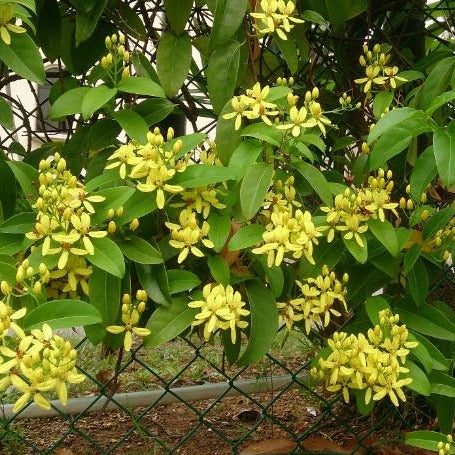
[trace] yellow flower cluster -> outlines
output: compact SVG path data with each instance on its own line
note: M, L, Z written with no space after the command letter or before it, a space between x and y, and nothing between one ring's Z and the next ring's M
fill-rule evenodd
M381 46L376 44L372 51L365 45L363 51L365 52L360 56L359 61L362 66L365 67L365 77L357 79L353 82L363 86L363 91L367 96L369 98L374 85L386 88L384 89L396 88L398 80L399 81L407 82L405 78L398 76L398 67L387 66L387 64L390 59L390 55L381 52Z
M212 284L204 285L203 292L203 300L191 302L187 305L191 308L199 308L200 312L195 317L192 326L204 325L203 333L205 340L209 340L213 332L217 329L225 330L230 329L232 343L235 344L237 337L237 327L241 329L248 327L248 322L241 320L242 316L247 316L251 313L244 308L246 304L242 299L240 292L234 290L231 285L224 286L221 284Z
M294 26L292 23L303 23L303 20L292 16L295 9L295 5L292 1L276 0L260 0L260 12L254 12L249 14L257 20L254 26L260 34L269 34L276 32L279 37L283 40L287 40L286 33L289 33Z
M64 406L67 402L67 385L78 383L84 380L85 376L77 372L76 365L77 352L73 348L70 342L52 333L51 329L47 324L43 325L42 330L34 329L27 336L16 322L26 314L26 308L14 312L9 303L11 295L3 280L1 289L4 296L0 303L0 392L11 386L22 394L13 407L13 412L18 412L31 400L41 407L49 410L50 406L48 399L41 393L54 391Z
M122 179L129 178L137 181L137 189L143 192L156 192L156 202L159 209L163 209L165 204L165 192L174 194L184 191L183 187L167 183L176 173L184 171L186 167L186 161L183 159L176 159L176 154L182 149L182 144L181 140L177 140L171 148L165 146L165 142L159 128L155 128L153 133L149 132L147 135L148 143L144 145L139 145L132 143L124 144L107 159L113 162L106 166L106 169L111 169L119 167L119 174ZM172 129L168 135L168 139L173 137Z
M120 31L119 34L113 34L105 38L105 46L108 51L107 55L102 57L100 63L102 68L108 70L113 70L107 72L111 78L115 85L117 81L117 74L121 73L121 79L127 79L130 75L130 71L128 66L130 61L130 53L125 48L125 37Z
M56 152L53 161L42 160L39 165L39 196L33 208L37 210L37 216L33 231L27 233L26 237L32 240L44 240L40 246L42 256L59 255L58 264L58 272L50 275L50 280L67 276L66 284L61 280L62 287L56 286L64 293L69 291L76 293L79 280L74 278L74 274L71 269L78 268L86 278L90 273L84 255L94 255L94 247L91 239L107 236L107 231L94 229L91 222L91 216L95 211L92 203L102 202L105 198L101 196L87 194L84 185L75 178L66 168L66 161ZM87 288L82 284L82 288L85 293Z
M214 246L213 242L207 238L210 227L206 221L203 221L201 226L200 226L196 217L196 213L187 208L181 211L179 217L179 224L168 222L164 224L171 230L171 238L168 243L173 247L181 250L178 257L178 263L182 263L187 257L190 252L197 257L204 257L203 252L196 246L200 241L206 248L213 248Z
M0 37L7 46L11 43L11 37L9 32L18 33L22 33L26 32L26 29L11 22L10 22L14 17L14 3L4 3L0 5Z
M306 333L309 334L313 323L322 327L327 327L329 323L332 314L337 317L341 316L341 312L334 308L335 305L343 306L345 311L347 311L345 296L346 292L345 285L349 278L347 274L344 274L342 282L338 280L334 272L324 265L322 269L322 274L314 278L309 278L303 281L305 282L295 281L301 292L300 296L287 302L278 302L277 306L280 312L280 320L286 324L288 330L291 330L295 322L304 320Z
M294 184L294 176L291 176L284 182L280 180L275 181L272 190L266 194L263 204L264 209L261 213L269 220L272 213L276 211L286 211L284 212L292 211L293 207L299 208L303 205L295 199L297 194Z
M399 316L391 314L390 310L381 310L379 314L379 324L368 330L367 338L363 334L351 335L342 332L336 333L328 341L328 345L331 351L327 358L320 358L317 366L310 371L315 378L325 381L327 390L331 392L337 392L341 390L345 401L349 402L349 389L365 390L365 404L369 404L370 400L378 401L387 396L395 406L399 405L398 398L407 401L402 388L412 382L411 378L400 378L401 374L409 372L403 365L410 350L416 347L419 343L408 341L408 331L405 325L398 325Z
M235 119L235 131L241 128L242 116L249 120L254 120L259 119L269 126L273 125L272 121L269 117L275 117L276 128L283 130L291 130L292 136L298 137L304 128L309 128L318 127L325 136L326 134L326 125L331 125L331 121L326 117L320 103L316 101L319 96L319 90L316 86L312 91L307 91L304 98L303 106L299 108L296 105L300 97L290 92L287 97L287 101L289 109L288 118L284 123L280 124L278 116L284 116L284 112L280 111L276 104L267 100L270 92L270 87L266 86L262 88L258 81L251 89L247 89L245 94L234 97L231 101L231 105L234 111L223 115L223 119Z
M452 450L453 446L452 444L453 442L453 438L450 434L446 436L446 442L440 441L438 444L438 455L448 455L454 452Z
M268 259L267 262L269 267L275 266L279 266L287 253L291 253L293 259L298 259L304 256L310 263L315 264L312 256L314 244L318 244L318 237L322 236L320 229L315 227L313 223L311 213L307 211L303 212L298 208L294 213L293 204L289 205L287 210L283 210L279 204L274 204L271 208L270 221L266 226L266 230L262 236L263 242L261 246L251 250L255 254L267 254Z
M347 188L343 193L336 196L333 207L321 207L321 210L327 213L326 222L329 224L323 228L328 231L327 240L329 243L334 239L335 231L339 231L344 232L344 239L355 239L358 245L364 247L363 241L360 235L366 232L368 229L367 221L371 218L378 219L384 222L385 218L385 210L389 210L397 216L396 208L398 203L391 202L391 193L393 189L392 173L390 170L386 173L383 169L379 169L377 177L371 176L368 179L368 186L358 189Z
M11 293L19 295L23 295L27 293L31 293L37 295L42 292L42 285L48 283L51 278L51 274L47 267L44 263L40 263L39 267L37 271L31 266L28 259L26 259L17 267L16 276L16 282L14 286L14 290L10 288L10 286L6 281L2 281L0 284L2 292L6 295Z
M326 117L324 115L321 105L316 100L319 96L319 89L315 86L312 91L307 91L304 100L304 105L299 109L295 106L298 100L297 96L290 93L287 99L290 106L289 117L290 123L285 123L281 125L277 125L277 129L290 130L293 137L297 137L300 136L302 128L311 128L317 126L325 137L326 131L325 125L331 125L331 121Z
M120 326L114 325L106 327L106 330L111 333L116 334L124 333L124 350L128 353L131 349L133 341L133 335L136 335L140 337L145 337L151 334L150 329L139 327L137 327L142 314L146 310L147 294L145 290L138 290L136 294L136 300L132 300L130 294L124 294L122 298L121 317L124 325Z

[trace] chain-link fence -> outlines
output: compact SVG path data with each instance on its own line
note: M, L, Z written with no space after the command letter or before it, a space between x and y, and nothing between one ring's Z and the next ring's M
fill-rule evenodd
M227 363L220 342L207 343L190 333L164 345L151 349L138 346L129 353L110 354L93 347L78 330L64 334L78 344L79 370L86 375L86 382L70 390L71 399L65 408L55 401L49 411L30 404L16 415L11 412L15 396L7 391L3 396L0 442L0 453L5 454L75 454L187 454L191 455L273 453L301 454L306 453L381 453L383 445L398 444L405 431L433 427L434 412L423 402L411 400L397 408L386 402L379 402L369 416L361 417L354 402L346 405L340 395L327 393L309 374L311 362L322 345L310 341L302 332L295 330L289 334L282 328L271 351L262 361L248 367L238 367ZM438 299L452 295L455 282L452 268L447 268L429 298Z

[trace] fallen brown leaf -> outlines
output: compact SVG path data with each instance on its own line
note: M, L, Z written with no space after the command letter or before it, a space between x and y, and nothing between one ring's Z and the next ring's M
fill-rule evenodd
M317 437L309 437L302 442L303 449L310 450L316 452L330 452L343 454L347 453L351 453L351 451L344 448L340 446L332 441L323 438Z
M281 454L285 454L295 449L296 448L296 444L293 440L281 438L282 439L272 439L259 442L251 445L242 450L241 455L262 455Z

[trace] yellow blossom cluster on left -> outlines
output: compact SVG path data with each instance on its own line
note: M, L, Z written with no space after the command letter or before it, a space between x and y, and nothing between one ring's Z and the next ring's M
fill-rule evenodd
M22 27L15 24L14 15L14 3L2 3L0 6L0 37L5 44L8 45L11 43L11 37L10 32L15 33L26 33L26 28Z
M322 274L314 278L308 278L301 282L297 280L296 283L301 292L298 297L287 302L278 302L277 306L280 312L280 320L284 322L289 330L291 330L295 322L304 321L306 334L309 334L313 323L321 327L327 327L330 321L332 315L339 317L342 313L333 306L337 305L347 311L345 297L346 291L345 284L349 278L345 273L342 281L338 280L334 272L324 265L322 269Z
M68 384L75 384L83 381L85 376L77 372L76 365L77 353L69 341L53 333L49 325L44 324L41 329L33 329L27 335L17 322L26 315L26 308L14 311L11 305L12 290L6 282L2 280L1 287L3 297L0 301L0 391L5 391L9 386L22 394L14 404L13 411L18 413L28 402L33 401L39 406L48 410L51 406L45 393L55 393L64 406L67 402L68 396L67 388Z
M327 390L331 392L342 391L344 401L349 402L349 389L365 390L365 404L369 404L371 400L378 401L387 396L395 406L399 405L399 399L406 402L406 397L402 388L412 383L412 378L402 376L410 371L403 366L411 349L417 347L418 343L408 340L408 331L405 325L399 325L399 315L392 315L390 309L379 311L379 323L373 328L368 330L367 338L363 334L349 335L343 332L337 332L327 341L330 352L326 358L319 358L318 365L311 370L311 374L316 378L325 382Z
M99 229L92 224L91 217L95 212L94 204L104 201L104 197L97 195L89 195L86 191L85 187L66 167L66 160L56 153L52 160L42 160L39 165L39 196L35 203L32 207L37 211L36 221L33 231L26 233L26 237L35 241L43 240L39 245L33 248L40 248L42 256L58 256L57 269L51 272L49 281L57 280L53 285L54 294L65 293L69 292L75 294L80 284L83 293L88 293L86 278L91 274L91 269L88 265L85 256L94 254L95 250L91 239L104 237L108 232L104 229Z

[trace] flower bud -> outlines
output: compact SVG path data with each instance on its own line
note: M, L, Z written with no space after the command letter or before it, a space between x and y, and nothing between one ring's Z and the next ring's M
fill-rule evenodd
M294 77L291 76L288 81L288 86L290 86L294 85L295 82Z
M401 197L399 201L399 206L401 209L405 209L406 207L406 199L403 197Z
M136 218L134 218L131 222L129 226L130 230L133 231L137 230L137 229L139 226L139 220Z
M180 139L176 141L173 146L173 152L175 153L179 153L181 150L183 146L183 143Z
M33 289L33 293L36 294L40 294L41 292L42 286L41 288L41 283L38 281L37 280L34 284Z
M126 44L125 43L125 35L121 32L119 32L119 43L122 45Z
M110 208L107 213L107 218L110 219L114 218L115 214L114 210L111 208Z
M1 292L5 295L9 295L11 293L11 289L9 285L6 281L2 280L0 284L0 288Z
M379 53L381 49L380 45L379 44L375 44L373 48L373 50L375 53Z
M111 37L111 41L114 45L115 43L116 45L118 38L116 34L112 34Z
M137 309L139 313L143 313L144 312L146 307L146 303L143 301L141 301L138 306Z
M40 275L45 275L48 270L47 266L43 263L40 263L39 266L39 271Z
M109 234L111 234L115 233L117 228L116 227L116 223L112 220L110 221L109 221L107 230Z
M421 221L425 221L428 219L429 215L429 212L426 208L421 214L421 218L420 216Z
M407 209L409 210L413 210L414 208L414 204L412 200L410 199L408 199L407 204Z
M119 55L120 56L122 57L123 56L125 51L125 47L123 45L119 45L117 51Z
M105 39L105 45L108 50L112 47L112 42L110 37L108 35Z
M123 60L125 63L129 63L130 59L130 53L127 51L126 50L123 54Z
M33 268L29 266L26 270L26 275L29 279L30 278L34 275L34 270Z
M119 217L121 217L123 215L124 211L123 207L122 206L118 208L117 208L116 212L116 216Z
M122 304L125 305L130 305L131 301L131 298L129 294L125 293L124 295L123 293L122 300Z
M122 72L122 80L127 79L130 75L130 71L128 67L125 67Z
M105 56L106 60L106 65L108 66L112 65L113 61L113 55L110 53L109 53Z
M24 275L24 270L22 266L19 266L16 273L16 280L19 284L20 283L23 281L25 274Z
M169 127L167 133L167 139L168 141L174 138L174 129L171 127Z

